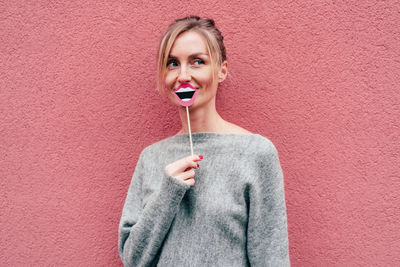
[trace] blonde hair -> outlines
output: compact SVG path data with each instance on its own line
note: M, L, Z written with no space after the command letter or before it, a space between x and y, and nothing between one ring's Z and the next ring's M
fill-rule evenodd
M220 67L226 59L226 54L225 47L223 43L223 37L220 31L215 26L213 19L202 18L195 16L190 16L176 20L168 28L161 39L157 57L157 84L159 91L163 94L165 93L164 80L166 72L168 59L173 44L178 36L183 33L189 31L194 31L200 34L206 42L208 51L210 58L213 74L213 80L216 75L216 66Z

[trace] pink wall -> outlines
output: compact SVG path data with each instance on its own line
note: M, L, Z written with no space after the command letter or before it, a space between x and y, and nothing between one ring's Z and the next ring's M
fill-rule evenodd
M174 134L179 128L177 112L167 101L160 99L155 90L155 55L158 41L167 24L184 15L197 14L214 18L225 36L231 75L219 90L218 109L224 118L270 138L278 148L285 175L291 259L293 266L400 266L400 198L400 106L400 6L398 1L257 1L193 1L189 3L175 0L166 2L158 1L103 1L4 1L0 6L0 173L1 177L0 266L44 266L48 265L89 266L121 266L117 251L118 223L126 192L140 151L152 142Z

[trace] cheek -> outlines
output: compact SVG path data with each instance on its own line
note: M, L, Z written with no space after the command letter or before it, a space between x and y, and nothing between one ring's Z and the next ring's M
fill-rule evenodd
M175 80L175 75L173 73L169 72L170 73L167 73L164 80L165 84L168 87L166 88L170 88L173 84Z
M204 70L197 72L195 78L196 76L197 80L205 84L211 84L212 82L212 73L210 69L204 69Z

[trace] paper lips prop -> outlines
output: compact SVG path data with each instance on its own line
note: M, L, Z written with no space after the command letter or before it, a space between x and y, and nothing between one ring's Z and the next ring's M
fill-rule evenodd
M174 92L175 96L177 97L178 101L181 105L186 107L191 106L194 102L196 96L198 92L198 89L195 88L191 85L187 83L183 84L181 84Z

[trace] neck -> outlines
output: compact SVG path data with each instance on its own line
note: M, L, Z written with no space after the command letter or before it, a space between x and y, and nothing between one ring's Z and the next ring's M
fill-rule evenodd
M202 107L193 108L189 107L189 114L191 130L192 133L197 132L218 132L222 130L226 123L218 113L215 107L215 97L213 101L209 101L207 105ZM182 125L182 129L177 134L185 133L189 133L187 120L186 107L179 107L179 114L181 121Z

